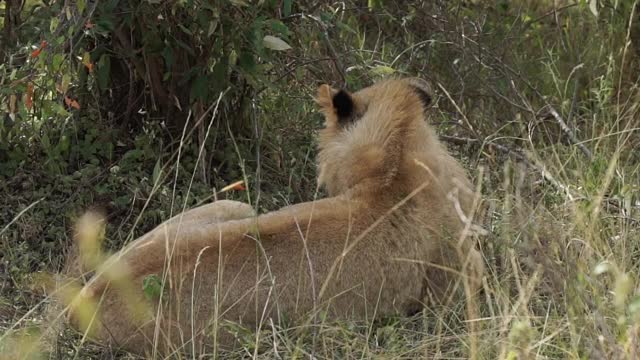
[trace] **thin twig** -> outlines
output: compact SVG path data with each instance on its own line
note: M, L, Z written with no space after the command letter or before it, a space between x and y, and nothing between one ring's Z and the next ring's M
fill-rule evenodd
M468 129L472 132L474 136L479 137L480 137L478 133L462 110L451 96L450 94L442 84L438 82L437 84L440 89L444 92L446 96L449 100L456 110L464 120Z
M523 30L535 23L549 16L553 15L557 16L558 13L562 11L576 6L580 4L578 3L572 3L556 8L554 7L553 9L542 15L531 20L523 22Z
M573 122L573 117L575 113L577 104L577 100L579 84L579 80L575 80L574 88L571 105L569 110L569 114L567 116L567 124L571 129L575 129L576 127Z
M554 118L570 141L579 148L588 159L591 160L593 156L590 150L576 137L574 132L569 128L567 124L553 106L547 103L547 108L549 112Z
M4 233L10 226L18 220L18 219L32 208L43 200L44 200L44 197L43 197L34 202L29 205L24 209L17 214L9 223L0 230L0 234Z
M276 83L283 79L294 72L299 68L318 62L333 60L331 57L324 57L322 58L314 59L306 61L296 64L291 68L290 68L284 73L270 83ZM255 92L254 98L256 98L263 92L271 86L266 85Z
M315 16L311 15L305 16L315 21L320 27L322 31L323 38L326 44L331 56L333 62L336 69L339 73L342 79L342 85L345 86L347 82L344 67L340 61L340 57L333 45L330 39L329 32L329 27L319 18Z
M534 92L539 99L543 102L551 114L558 123L572 144L577 146L590 161L592 158L592 154L579 140L560 115L555 109L547 100L545 96L529 81L524 76L504 62L504 61L485 48L476 41L466 36L462 35L463 39L467 40L480 48L482 51L499 64L508 72L514 75L530 89ZM515 90L515 84L512 79L512 86ZM521 100L526 100L522 95ZM526 105L530 107L530 103Z

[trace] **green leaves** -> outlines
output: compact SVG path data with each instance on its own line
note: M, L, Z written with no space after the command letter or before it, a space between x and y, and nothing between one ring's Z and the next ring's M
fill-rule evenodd
M79 14L82 14L84 11L86 7L86 0L77 0L76 3L76 4Z
M255 73L256 69L256 63L254 57L252 53L248 51L243 51L240 55L238 59L239 66L246 72L250 74L251 74Z
M290 31L288 27L282 22L278 20L271 20L264 23L269 24L270 29L275 33L279 34L285 37L287 37L290 35Z
M284 0L283 3L283 15L284 17L288 17L291 13L293 0Z
M371 71L374 75L381 76L387 76L395 73L395 69L391 67L383 65L377 65L371 69Z
M191 86L190 97L191 101L199 99L205 101L207 100L208 92L208 76L204 75L200 75L196 77Z
M368 0L368 6L369 10L375 10L383 7L383 1L381 0Z
M170 73L171 68L175 61L174 53L172 48L171 46L167 46L163 49L162 54L162 56L164 60L165 66L165 70Z
M224 101L242 106L241 102L235 102L248 87L259 88L270 85L269 79L284 53L294 50L291 28L280 18L291 15L294 7L294 0L249 1L243 0L208 1L197 5L192 0L178 2L165 7L158 6L162 1L150 0L128 2L108 0L98 2L95 7L86 0L79 0L68 6L39 7L17 30L21 40L29 39L16 58L26 58L29 66L17 66L6 63L3 72L8 83L0 92L6 99L7 109L15 123L33 123L33 127L13 126L11 132L6 125L0 131L1 139L10 148L17 146L16 130L33 133L24 134L24 138L42 140L38 145L51 162L67 162L71 165L78 160L100 163L112 153L95 145L105 139L85 139L69 132L74 131L81 133L100 119L117 119L103 124L116 127L121 125L139 129L138 124L164 121L168 128L182 121L194 103L210 104L221 91L228 89ZM155 160L145 156L134 159L136 153L129 153L124 160L135 164ZM72 118L76 121L82 118L83 127L77 130L65 124ZM37 29L37 34L25 36L27 29ZM123 124L123 118L134 124ZM27 91L27 84L31 84L31 91Z
M162 282L158 275L152 274L144 278L142 286L145 297L150 301L156 301L160 299L162 294L163 287L162 286Z
M104 91L108 89L110 83L111 69L111 63L110 58L107 54L103 54L98 61L98 65L96 74L100 90Z
M50 32L52 32L53 33L57 28L59 24L59 18L57 17L53 17L50 22Z
M154 167L152 174L152 179L154 186L157 186L161 180L161 178L163 174L163 168L161 158L158 158Z

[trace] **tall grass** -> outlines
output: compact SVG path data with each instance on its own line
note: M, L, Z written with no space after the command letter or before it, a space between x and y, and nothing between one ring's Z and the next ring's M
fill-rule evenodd
M370 20L342 15L343 32L337 42L354 88L388 72L424 75L439 85L440 95L432 116L441 133L449 136L450 147L465 163L481 191L486 212L474 220L488 232L478 239L486 266L481 290L445 305L432 305L413 317L389 318L368 323L325 321L285 326L266 320L258 334L234 323L214 324L236 330L244 348L218 355L231 358L445 358L510 359L636 359L640 357L640 155L640 115L638 111L638 44L633 42L637 2L601 2L597 18L586 2L561 4L554 9L552 2L515 1L508 10L485 13L481 5L464 6L456 0L447 9L449 13L429 13L433 8L417 5L402 18L391 10L378 16L375 32ZM300 199L311 200L317 195L314 186L313 146L309 141L314 127L310 94L315 75L312 63L310 73L297 73L285 83L295 86L264 90L257 99L260 108L255 116L262 118L264 137L258 153L252 154L237 145L231 153L239 175L249 184L261 177L263 181L246 192L264 209L274 209ZM64 316L60 310L47 319L43 310L51 301L29 286L33 277L24 270L24 278L0 280L18 284L0 296L0 359L33 358L132 358L127 354L84 341L84 336L53 324ZM0 239L7 264L20 268L12 253L21 251L9 237L13 227L39 219L15 207L11 221L0 227ZM178 154L165 164L155 190L171 194L170 200L179 202L168 180L180 170ZM575 133L572 144L548 110L552 106ZM446 20L427 29L432 37L424 40L421 20L434 15ZM132 223L125 238L134 238L136 221ZM592 159L581 152L578 143L590 149ZM302 24L296 31L311 31ZM311 47L307 56L316 56Z

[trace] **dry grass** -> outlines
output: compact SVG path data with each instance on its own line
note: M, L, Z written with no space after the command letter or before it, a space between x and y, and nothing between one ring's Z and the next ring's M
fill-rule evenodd
M405 318L382 319L369 323L323 321L288 327L267 319L258 335L236 324L216 324L236 329L244 348L218 355L227 358L299 358L578 359L640 359L640 156L640 124L636 45L632 41L633 14L630 10L618 24L600 24L583 5L558 6L557 13L549 12L551 2L521 1L524 17L509 28L496 26L487 32L472 33L481 24L481 15L462 20L465 10L452 14L435 35L436 60L419 52L413 35L380 32L373 43L359 32L357 41L345 35L344 45L348 60L364 68L380 70L380 65L411 74L429 74L442 90L433 119L476 180L486 206L486 214L474 220L489 233L478 238L486 266L481 291ZM52 303L35 285L28 266L17 272L4 267L22 268L12 254L24 251L13 238L38 229L38 217L31 214L36 203L12 210L10 221L0 227L0 240L6 253L0 266L0 359L33 358L135 358L131 355L83 341L83 336L56 324L62 310L44 311ZM260 94L266 132L275 135L264 140L259 176L270 181L261 188L260 207L278 208L293 198L312 199L316 195L308 185L315 176L310 150L301 145L309 137L310 121L294 118L312 108L304 90L296 90L281 89L303 106L286 115L278 89ZM256 176L252 161L237 145L234 151L247 184ZM177 176L178 160L167 162L156 190L162 192L164 180ZM553 108L574 133L571 139L548 109ZM500 40L509 41L510 56L504 54ZM283 136L293 133L291 149ZM133 238L136 220L131 228L126 237ZM427 59L433 71L422 69ZM171 200L188 202L183 198L178 199L173 191ZM635 9L636 2L629 2L627 9ZM354 82L366 82L367 74ZM559 23L545 23L557 17ZM56 269L59 263L43 268ZM250 188L247 197L256 195Z

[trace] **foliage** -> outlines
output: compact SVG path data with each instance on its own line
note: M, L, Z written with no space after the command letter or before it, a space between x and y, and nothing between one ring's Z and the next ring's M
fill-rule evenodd
M277 323L257 335L237 324L220 324L238 330L248 350L263 357L340 357L622 358L638 350L640 221L638 78L640 28L638 3L632 0L530 1L349 1L343 2L271 0L175 1L27 1L4 1L14 11L4 12L0 78L0 193L0 329L0 347L35 352L48 323L42 320L42 296L31 287L34 271L60 271L70 242L71 224L88 207L103 208L108 215L105 246L114 250L179 211L224 196L251 202L262 212L323 195L316 190L313 135L321 124L311 97L320 81L357 89L387 75L414 75L429 79L438 93L431 119L454 152L464 160L485 195L488 211L484 225L492 234L480 241L488 270L480 302L479 332L469 332L462 302L431 308L411 318L385 319L372 324L326 323L295 329ZM107 350L84 344L70 333L61 334L57 356L103 357ZM161 280L151 276L144 287L149 297L161 297ZM247 191L219 192L225 185L244 179Z

